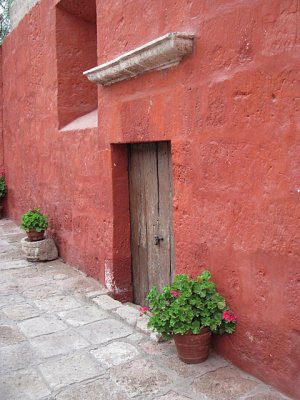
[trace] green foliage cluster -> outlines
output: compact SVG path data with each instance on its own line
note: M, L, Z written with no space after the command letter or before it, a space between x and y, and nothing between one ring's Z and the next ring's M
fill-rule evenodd
M22 215L22 221L21 228L25 230L27 232L30 230L34 230L38 232L40 232L46 230L48 226L47 217L47 216L42 214L39 209L33 209Z
M10 30L10 10L13 0L0 0L0 46Z
M150 291L147 297L149 304L149 310L152 315L148 323L148 327L153 328L162 335L165 339L169 339L173 334L184 334L190 331L195 334L199 333L202 327L209 327L212 332L220 334L227 333L233 333L235 329L235 316L233 317L234 321L228 321L222 318L224 310L230 310L226 305L225 299L217 292L215 283L210 280L211 275L209 271L205 271L195 279L190 279L189 275L183 274L177 275L171 285L166 285L160 294L154 286Z
M0 199L4 198L6 196L7 192L7 186L5 180L6 179L2 176L0 176Z

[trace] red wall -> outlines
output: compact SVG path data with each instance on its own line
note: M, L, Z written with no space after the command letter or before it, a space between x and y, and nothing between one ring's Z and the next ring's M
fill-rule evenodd
M18 222L22 213L32 206L39 206L49 214L52 233L59 243L61 256L107 284L118 298L130 299L130 271L128 193L126 182L126 146L117 144L141 141L171 140L172 147L174 190L174 227L177 272L200 273L205 267L210 269L219 289L239 316L237 331L234 335L216 339L217 350L237 365L296 398L300 398L300 320L299 316L300 280L299 270L300 254L300 179L299 156L299 75L300 57L297 24L300 17L298 0L214 0L187 0L156 2L117 0L97 1L98 63L104 62L126 51L168 32L177 31L195 33L195 48L192 55L172 69L154 73L98 90L99 128L63 132L58 130L57 91L57 62L54 1L42 0L7 38L3 48L5 168L9 186L7 211Z
M4 175L4 157L3 138L3 88L2 69L2 46L0 46L0 175Z
M56 12L56 47L57 69L57 83L58 93L57 97L58 105L58 117L59 127L63 127L75 119L92 111L97 109L97 89L96 85L91 85L82 72L96 65L97 63L97 46L96 21L88 21L73 14L61 7L57 7ZM95 1L94 8L96 13Z

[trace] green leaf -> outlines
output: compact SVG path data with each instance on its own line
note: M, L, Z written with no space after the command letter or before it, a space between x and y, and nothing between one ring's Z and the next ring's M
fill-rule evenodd
M22 228L26 231L28 231L32 229L38 231L36 232L40 232L47 229L48 225L47 218L47 216L42 214L39 209L33 209L22 215L22 221L21 228Z
M191 331L197 334L202 326L208 326L214 333L233 333L236 325L222 320L222 312L226 307L225 299L217 292L215 283L210 280L211 276L209 271L205 271L196 279L191 279L187 274L178 274L171 285L166 285L160 294L154 286L149 292L147 298L149 305L149 309L152 314L148 326L158 331L163 337L168 338L174 334L182 334ZM179 293L179 297L175 298L170 292L170 290L175 290Z

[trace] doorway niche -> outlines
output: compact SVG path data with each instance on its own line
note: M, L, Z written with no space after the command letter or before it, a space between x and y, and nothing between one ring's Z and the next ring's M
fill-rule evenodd
M74 121L96 110L98 105L97 86L90 83L82 73L87 69L97 64L97 38L96 15L96 4L95 0L86 0L84 3L76 0L61 0L56 7L56 41L57 63L58 98L57 97L59 130Z
M153 285L160 289L171 282L175 269L174 247L172 213L173 202L171 142L167 141L132 143L122 144L111 144L112 191L113 201L113 251L112 262L109 266L109 270L105 275L112 278L105 284L113 282L114 286L109 287L116 299L123 301L132 301L137 304L145 305L145 296Z

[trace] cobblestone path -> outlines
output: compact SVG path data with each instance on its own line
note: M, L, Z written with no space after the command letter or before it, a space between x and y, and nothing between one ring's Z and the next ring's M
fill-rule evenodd
M140 318L137 309L131 305L123 305L109 297L99 283L59 260L45 263L28 263L21 254L20 240L24 235L14 223L5 219L0 221L0 400L102 400L151 399L170 400L207 399L224 400L228 399L275 400L286 398L256 379L242 372L223 359L212 353L207 361L198 365L186 365L178 360L173 343L156 343L146 330L146 317Z

